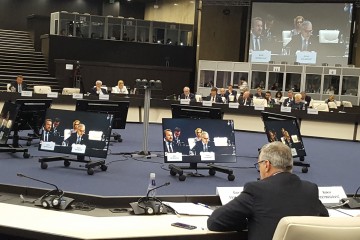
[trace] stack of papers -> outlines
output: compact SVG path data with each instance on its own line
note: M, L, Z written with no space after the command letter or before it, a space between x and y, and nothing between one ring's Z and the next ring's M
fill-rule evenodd
M182 203L176 202L164 202L162 203L172 208L177 214L184 215L188 215L205 216L209 216L212 214L213 210L202 204L198 204L183 202Z

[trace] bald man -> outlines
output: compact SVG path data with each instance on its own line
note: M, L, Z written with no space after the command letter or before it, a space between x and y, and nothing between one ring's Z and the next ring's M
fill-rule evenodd
M183 92L180 96L181 99L190 99L190 101L195 101L195 96L194 94L190 92L190 88L186 86L183 88Z

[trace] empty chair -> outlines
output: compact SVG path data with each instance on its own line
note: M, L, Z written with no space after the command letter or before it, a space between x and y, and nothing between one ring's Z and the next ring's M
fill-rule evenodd
M320 30L319 33L319 43L338 43L339 41L339 30Z
M78 88L63 88L62 93L62 95L73 95L75 92L75 94L80 93L80 89Z
M341 67L343 65L339 64L335 64L335 67Z
M34 86L34 93L39 94L47 94L51 92L51 87L49 86Z
M328 102L328 105L329 109L337 109L337 104L334 102Z
M326 217L304 216L292 216L290 217L285 217L280 220L273 236L273 240L318 240L318 239L335 240L343 239L350 240L358 240L360 235L360 217Z
M342 101L342 105L345 107L352 107L352 103L349 101Z

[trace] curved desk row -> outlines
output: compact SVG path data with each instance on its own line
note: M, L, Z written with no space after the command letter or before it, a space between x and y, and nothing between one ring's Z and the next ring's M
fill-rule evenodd
M344 111L324 112L320 112L316 115L312 114L307 114L307 112L302 110L294 110L290 113L281 113L279 107L273 108L266 108L266 111L288 115L295 116L300 119L301 127L301 132L303 136L319 137L337 139L356 141L360 141L360 135L358 127L358 123L360 120L360 108L357 107L344 109ZM261 111L254 110L254 107L245 107L241 106L237 109L229 108L227 104L213 104L214 107L221 108L224 113L224 119L233 119L235 124L235 129L239 130L257 132L264 132L264 125L261 118ZM143 122L143 110L144 100L142 95L127 95L110 94L110 100L117 101L130 101L130 107L127 119L128 122ZM175 100L151 99L149 123L161 123L163 118L171 118L171 104L180 104ZM62 109L75 110L75 101L72 96L60 95L58 98L54 98L52 108L57 109ZM15 93L2 92L4 101L14 101L19 98L27 98ZM32 98L47 98L46 95L40 95L34 94ZM84 99L99 99L95 96L84 96ZM201 106L201 103L194 102L190 105Z

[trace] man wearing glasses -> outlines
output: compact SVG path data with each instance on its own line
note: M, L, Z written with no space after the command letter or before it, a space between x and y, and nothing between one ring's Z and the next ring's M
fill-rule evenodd
M76 133L72 133L69 138L68 137L65 141L67 144L67 146L72 146L72 144L78 144L87 145L88 141L88 137L85 133L85 125L80 123L77 128Z
M278 223L280 219L286 216L329 216L327 209L323 205L318 198L318 188L316 184L302 180L296 175L291 173L293 166L293 161L291 151L289 147L278 141L264 145L261 149L257 163L255 165L260 173L260 181L245 184L243 192L230 202L214 211L207 221L208 229L214 231L238 231L248 228L248 240L271 240Z
M293 36L291 41L287 44L286 48L290 48L291 49L291 53L294 54L298 51L317 51L319 42L317 38L312 35L313 30L311 21L304 21L301 25L301 30L300 34Z

